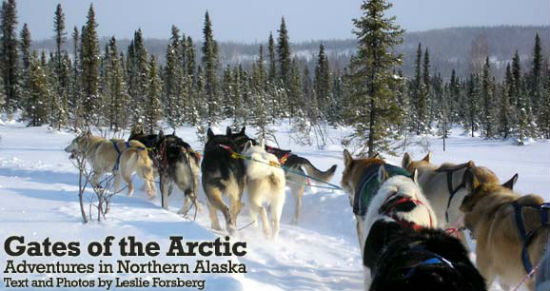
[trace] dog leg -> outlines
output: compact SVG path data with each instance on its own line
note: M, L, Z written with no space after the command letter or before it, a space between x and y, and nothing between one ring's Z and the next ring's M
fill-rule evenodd
M212 206L216 209L221 211L224 216L226 223L226 227L229 234L234 234L236 231L236 226L230 211L229 209L222 199L222 195L221 191L217 188L209 188L208 200L211 206ZM216 225L219 229L219 222L217 222L217 217L218 216L214 215L216 219L212 221L213 223L212 227L215 229ZM214 218L211 210L211 219Z
M170 190L171 185L169 179L164 175L163 174L160 178L161 182L161 200L162 208L167 209L168 209L168 197L170 194Z
M181 209L178 212L178 214L185 215L183 216L187 215L188 212L190 208L192 201L192 199L187 192L186 194L185 192L184 197L184 202Z
M291 191L295 201L295 211L294 216L291 223L295 225L298 224L302 206L302 198L304 193L306 180L304 179L297 179L301 181L292 182L291 187ZM293 183L298 183L296 184Z
M282 193L278 193L279 196L275 198L271 205L271 216L273 228L273 239L277 241L280 228L280 221L283 209L285 199L285 195L284 190Z
M263 232L266 239L272 238L271 237L272 231L270 225L270 224L265 207L260 207L260 212L262 220L263 228Z
M249 201L248 205L249 213L250 217L252 221L252 224L257 230L258 226L257 216L260 211L260 206L256 205L256 204Z
M131 173L122 173L123 178L126 184L127 184L128 190L128 196L133 196L134 190L134 188L131 177Z
M208 204L209 214L211 222L211 227L212 229L221 231L222 229L219 223L219 220L217 216L217 210L210 202L206 203Z

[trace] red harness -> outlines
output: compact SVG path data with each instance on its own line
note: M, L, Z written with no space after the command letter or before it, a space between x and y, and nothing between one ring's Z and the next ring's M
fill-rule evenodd
M407 196L404 196L391 204L384 212L380 209L379 213L387 216L393 219L400 225L403 227L412 229L416 231L421 231L424 227L413 222L404 219L398 216L395 208L400 205L407 203L412 203L417 206L421 205L425 206L423 202L417 199L413 199ZM397 193L387 197L382 205L386 205ZM430 228L433 228L433 221L431 215L432 214L428 214L430 222Z

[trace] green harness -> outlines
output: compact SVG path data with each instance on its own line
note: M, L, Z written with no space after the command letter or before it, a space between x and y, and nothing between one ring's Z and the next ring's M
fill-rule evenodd
M400 176L411 177L411 175L406 169L388 164L373 164L365 169L359 183L360 186L356 192L354 198L353 211L355 215L364 216L366 213L371 201L379 189L381 184L378 178L378 174L381 166L383 166L390 177L396 176Z

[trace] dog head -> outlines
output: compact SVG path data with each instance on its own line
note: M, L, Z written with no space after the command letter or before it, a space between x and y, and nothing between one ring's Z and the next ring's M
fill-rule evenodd
M373 164L384 164L384 161L381 159L376 157L372 158L368 158L354 159L350 152L347 150L343 150L344 164L344 168L342 176L341 185L344 190L351 196L355 191L356 184L360 182L359 180L361 175L365 168Z
M233 133L230 127L226 127L226 136L232 139L234 143L238 146L241 152L243 151L245 146L249 141L253 144L251 145L257 145L258 143L253 139L246 135L246 127L242 127L240 131L236 133Z
M432 166L431 161L432 153L428 152L426 156L422 159L417 161L412 160L412 157L408 154L410 153L405 153L402 159L402 167L411 173L413 172L420 167L425 166Z
M64 150L66 152L71 154L70 158L74 158L77 155L79 155L83 153L87 147L88 140L91 135L91 134L90 130L86 131L86 132L81 134L74 138L71 142Z
M463 200L460 209L465 215L464 222L465 226L474 234L476 226L480 220L479 218L485 215L488 210L483 208L490 206L489 204L500 201L498 197L502 197L502 202L510 201L510 199L505 196L518 196L512 190L512 188L517 181L518 175L514 175L510 180L502 184L495 183L484 181L477 176L475 169L468 169L464 174L464 181L467 194Z

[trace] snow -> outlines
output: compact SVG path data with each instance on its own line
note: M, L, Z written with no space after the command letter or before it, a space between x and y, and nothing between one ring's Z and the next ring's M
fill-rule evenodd
M64 241L79 240L82 247L93 241L102 241L106 236L113 235L119 238L134 236L142 242L156 241L166 250L169 235L183 236L185 240L212 240L220 235L209 230L210 222L205 206L195 220L175 214L183 201L181 193L174 193L169 199L170 209L166 211L160 207L160 197L149 200L141 187L141 182L135 177L136 193L133 198L122 194L116 196L106 221L82 224L78 202L78 178L76 170L62 150L74 136L71 132L52 131L46 127L30 128L16 122L0 124L0 238L2 242L11 235L24 235L27 240L40 241L48 237L51 241ZM185 274L184 279L206 279L206 290L361 290L363 283L361 257L355 231L355 223L347 195L341 192L310 188L304 197L302 216L298 226L289 224L295 205L289 191L283 215L279 241L266 241L260 232L251 227L244 228L234 240L246 240L248 253L243 257L218 258L208 257L215 262L224 262L228 259L246 264L248 274ZM461 135L462 131L455 128L447 143L447 151L442 151L441 139L432 136L411 138L406 149L398 149L400 155L406 150L416 159L423 157L428 147L433 153L434 163L451 162L460 163L470 160L492 169L504 182L516 172L520 175L516 190L523 194L536 193L550 201L550 144L547 140L533 141L524 146L517 146L513 141L489 140ZM303 146L294 143L292 129L285 120L277 125L277 140L281 148L289 148L311 160L314 165L323 170L338 163L338 169L331 183L339 185L343 167L340 140L351 132L349 128L327 128L330 143L322 151L313 146ZM147 262L154 259L162 263L190 263L199 258L161 256L156 258L131 258L137 262ZM198 150L203 149L192 127L177 129L177 134ZM74 263L74 257L17 257L16 261ZM85 263L114 262L116 257L91 258L84 250L78 260ZM250 220L244 210L237 220L238 227L245 227ZM2 248L0 267L4 271L6 257ZM227 122L213 129L219 133L224 133ZM400 164L401 157L387 157L391 163ZM31 278L56 277L56 274L42 274ZM79 277L86 279L98 278L98 273ZM82 288L82 290L105 290L102 288ZM161 278L175 278L175 276L162 274ZM121 276L129 279L136 276L129 274ZM0 282L0 289L5 290L5 282ZM205 198L201 188L200 199L204 202ZM427 141L428 145L421 145L418 140ZM501 290L497 285L492 290ZM251 135L255 131L246 129ZM68 274L68 278L79 278Z

